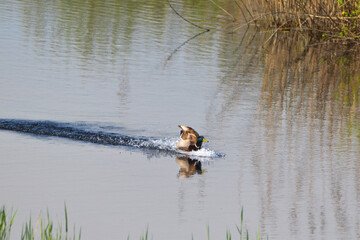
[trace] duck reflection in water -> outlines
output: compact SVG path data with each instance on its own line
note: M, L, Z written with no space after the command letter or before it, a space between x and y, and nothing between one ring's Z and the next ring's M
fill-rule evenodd
M179 165L179 172L178 177L181 178L186 178L190 177L195 174L201 174L205 172L206 171L202 170L202 166L201 162L195 159L191 159L191 158L184 156L180 156L182 157L176 157L176 161Z

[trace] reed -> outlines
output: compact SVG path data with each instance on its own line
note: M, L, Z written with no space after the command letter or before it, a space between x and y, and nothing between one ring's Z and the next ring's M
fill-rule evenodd
M4 206L3 206L0 211L0 240L9 240L10 238L11 227L12 227L14 219L16 214L6 212L6 210Z
M148 226L145 233L145 234L142 235L140 239L143 240L148 240L148 232L149 234L148 230Z
M276 29L276 31L298 30L307 32L312 36L318 39L323 39L347 42L354 42L358 43L360 39L360 0L317 0L313 1L295 0L234 0L239 8L241 13L247 21L248 24L254 24L259 27L263 28Z
M47 212L47 216L45 220L40 213L35 225L35 229L31 217L28 220L23 227L21 235L21 240L33 240L37 239L46 240L70 240L81 239L81 229L79 232L78 236L75 235L76 231L74 225L74 231L73 236L69 236L68 226L67 209L65 204L65 232L63 232L61 224L58 224L57 229L53 222L50 218L49 212ZM10 234L12 225L13 225L16 214L11 212L6 211L5 205L0 209L0 240L10 240ZM39 234L36 233L40 224L40 230Z
M45 219L41 216L41 211L38 218L34 229L31 218L31 216L28 221L23 228L21 235L21 240L33 240L37 239L46 240L70 240L81 239L81 229L79 232L78 236L76 236L76 230L74 225L73 236L69 236L68 218L66 205L64 206L65 224L65 232L63 232L62 225L58 222L57 229L50 217L49 211L48 211ZM39 238L37 238L37 230L40 223L40 229Z
M81 239L81 229L79 232L78 236L76 236L76 230L74 225L73 235L71 237L69 234L68 217L66 205L65 206L65 231L64 233L60 223L56 226L53 222L50 217L49 211L47 211L46 218L44 219L40 211L40 213L34 226L31 216L23 227L21 235L21 240L33 240L37 239L44 240L70 240ZM6 212L5 206L2 206L0 213L0 240L9 240L10 238L11 227L13 224L16 214ZM249 233L246 229L245 234L244 235L243 222L244 221L243 214L243 208L241 211L241 219L240 226L236 225L239 235L239 240L250 240ZM140 240L149 240L149 228L147 227L145 232L140 236ZM232 236L230 230L226 229L226 239L231 240ZM207 239L210 240L210 229L209 224L206 229L207 235ZM259 240L263 239L260 234L259 230L255 239ZM36 233L40 225L40 230L38 234ZM130 235L128 235L126 240L130 240ZM194 239L193 235L191 239Z
M303 119L310 119L310 122L319 124L311 124L310 131L315 133L318 128L323 128L322 133L337 137L329 138L329 144L336 146L336 139L341 139L341 143L346 141L349 146L359 144L360 140L360 105L359 101L360 95L360 57L356 48L350 48L346 45L326 43L309 46L309 42L302 42L303 38L299 33L292 33L280 34L269 43L264 58L264 77L259 101L260 118L263 119L262 125L271 127L271 123L284 119L284 111L286 112L288 124L294 129L301 125ZM314 138L309 138L310 145L317 144ZM276 131L276 129L267 129L267 131Z

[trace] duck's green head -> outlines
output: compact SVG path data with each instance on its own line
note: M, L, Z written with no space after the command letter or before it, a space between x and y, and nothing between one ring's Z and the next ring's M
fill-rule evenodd
M201 147L203 142L209 142L203 137L205 136L199 136L197 140L196 146L199 150Z
M208 142L208 140L206 140L203 136L199 136L198 139L198 143L199 141L202 142Z

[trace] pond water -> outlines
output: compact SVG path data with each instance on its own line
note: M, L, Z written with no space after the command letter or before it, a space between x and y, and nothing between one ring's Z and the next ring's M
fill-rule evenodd
M47 136L4 130L0 130L0 203L17 211L11 239L20 239L22 225L31 216L35 220L40 210L44 215L48 208L53 221L62 221L65 202L71 224L82 228L82 239L138 239L148 226L151 239L206 239L208 225L211 239L224 239L228 229L236 239L242 208L244 212L244 225L253 239L258 231L271 239L360 239L360 147L359 110L360 63L353 53L326 45L313 45L298 35L272 37L271 32L260 32L253 28L239 27L224 12L209 1L173 0L171 5L189 20L210 31L205 32L180 18L169 5L168 1L95 1L19 1L3 0L0 7L0 126L6 119L17 122L37 123L46 129L48 121L79 133L81 137L69 138L70 131L64 135ZM187 157L171 151L179 136L178 124L191 126L208 140L201 155ZM152 147L91 141L83 136L100 130L107 136L120 135L130 139L151 141ZM230 0L219 3L240 19L241 14ZM201 169L193 170L195 161L201 162Z

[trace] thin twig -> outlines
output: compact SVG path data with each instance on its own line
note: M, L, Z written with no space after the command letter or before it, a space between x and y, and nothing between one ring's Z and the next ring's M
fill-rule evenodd
M212 0L208 0L211 2L216 6L219 8L229 16L234 20L232 21L236 21L236 18L231 14L215 2Z
M170 7L175 13L176 14L180 17L185 21L196 27L206 31L210 31L210 29L205 28L198 25L190 21L184 17L174 8L170 2L170 0L167 0Z
M172 51L173 52L169 55L164 64L164 69L166 65L171 59L176 52L187 43L192 40L201 35L209 31L209 29L208 31L207 29L193 36L185 41Z
M263 46L265 46L269 40L273 38L273 37L281 28L283 26L288 23L286 22L284 23L274 31L270 37L264 42Z
M250 11L246 5L243 1L244 0L240 0L244 6L246 10L249 14L252 19L253 17L253 16Z
M248 22L248 21L245 14L243 10L240 6L238 2L235 0L234 1L235 3L240 10L246 22Z

